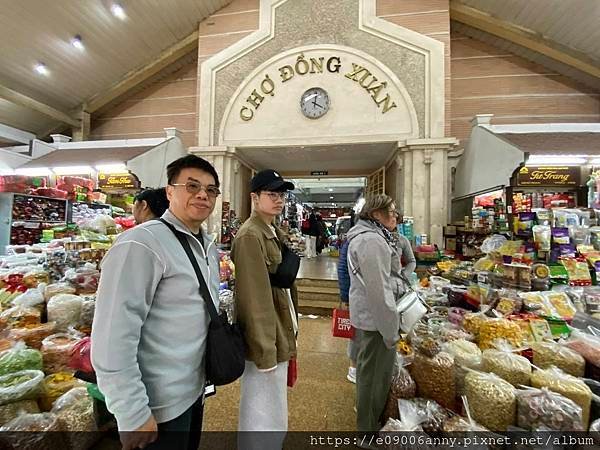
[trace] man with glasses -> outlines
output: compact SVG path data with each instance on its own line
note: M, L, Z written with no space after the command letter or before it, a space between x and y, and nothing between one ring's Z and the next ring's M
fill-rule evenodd
M97 296L97 306L92 335L92 361L97 375L99 388L105 396L108 408L116 417L124 450L136 448L198 450L202 425L205 382L204 354L210 317L205 302L199 291L198 280L191 263L175 235L165 224L157 220L151 220L121 234L102 262L102 273ZM170 205L161 218L186 235L213 299L218 309L219 258L214 242L200 227L213 211L220 192L218 175L211 163L190 154L173 162L167 168L168 185L166 189Z

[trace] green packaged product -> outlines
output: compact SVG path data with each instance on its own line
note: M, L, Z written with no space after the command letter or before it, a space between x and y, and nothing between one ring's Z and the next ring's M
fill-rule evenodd
M1 353L0 354L0 375L4 375L25 370L43 370L43 365L42 354L38 350L27 348L25 344L21 340L12 348Z

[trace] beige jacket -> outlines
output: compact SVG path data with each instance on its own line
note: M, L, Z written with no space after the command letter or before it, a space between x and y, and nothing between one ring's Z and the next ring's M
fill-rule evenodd
M244 333L247 348L246 359L254 362L259 369L269 369L274 367L280 362L286 362L296 355L296 338L287 293L285 289L271 287L268 273L275 273L281 261L281 246L284 239L283 233L275 227L276 237L273 233L272 229L254 214L241 227L233 242L231 256L235 266L235 291L237 318ZM297 298L295 286L291 291L295 312L297 310Z

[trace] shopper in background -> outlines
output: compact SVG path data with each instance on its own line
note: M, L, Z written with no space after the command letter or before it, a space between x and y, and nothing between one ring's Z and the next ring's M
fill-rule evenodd
M251 181L251 197L253 205L253 214L240 228L233 243L231 256L236 268L235 298L239 324L242 328L247 346L246 367L241 382L241 395L239 421L239 432L273 431L282 433L245 433L239 435L239 449L281 448L288 426L287 385L288 363L296 354L297 302L294 288L291 296L288 290L271 286L270 275L275 274L282 259L283 234L274 224L274 218L282 213L286 191L294 190L294 184L286 181L274 170L265 170L258 173Z
M311 212L309 216L309 226L308 230L306 234L308 235L307 242L307 258L315 258L317 255L317 238L319 235L319 227L317 218L315 213Z
M391 382L396 353L395 346L399 338L399 316L396 309L396 301L404 294L405 284L401 275L401 258L393 232L397 224L397 212L392 198L384 194L378 194L367 198L360 214L360 220L349 232L348 262L351 282L349 294L350 320L355 329L358 345L356 383L357 381L357 427L360 432L377 432L382 426L378 421L384 409Z
M202 425L205 382L204 354L210 318L204 298L200 295L198 279L191 263L175 235L166 225L157 220L151 220L120 235L102 262L102 272L97 297L97 305L92 334L92 362L97 375L98 385L106 398L108 408L116 417L124 450L135 448L198 450ZM166 191L171 205L161 218L186 235L215 302L218 308L219 257L214 243L200 227L212 212L220 192L217 172L209 162L196 156L190 155L172 162L167 168L168 185Z
M136 195L134 200L133 213L135 220L138 225L152 219L160 218L169 207L169 201L166 192L166 188L159 188L157 189L146 189Z
M326 246L328 242L328 238L327 227L323 219L321 214L317 213L316 217L317 221L318 234L317 239L316 250L318 255L320 255Z

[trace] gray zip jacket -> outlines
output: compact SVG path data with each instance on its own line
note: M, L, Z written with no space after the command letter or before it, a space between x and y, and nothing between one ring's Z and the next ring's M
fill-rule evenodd
M351 323L356 328L367 331L377 331L382 335L385 345L392 349L399 339L399 315L396 309L396 303L405 292L405 284L400 275L402 270L400 252L398 248L392 248L387 242L382 231L377 226L361 219L348 233L349 246L348 251L348 265L350 273L351 285L349 295L349 304ZM407 265L414 267L414 257L410 248L403 251L409 261ZM406 239L400 241L401 246L411 245Z
M92 359L101 392L105 395L108 409L115 415L120 432L135 430L145 423L152 413L158 423L167 422L181 415L203 394L205 379L204 358L208 327L210 319L205 302L199 292L199 285L192 265L174 234L162 223L152 220L121 234L103 260L92 334ZM214 242L203 232L204 243L206 250L183 223L168 210L162 217L186 234L218 309L219 259Z

